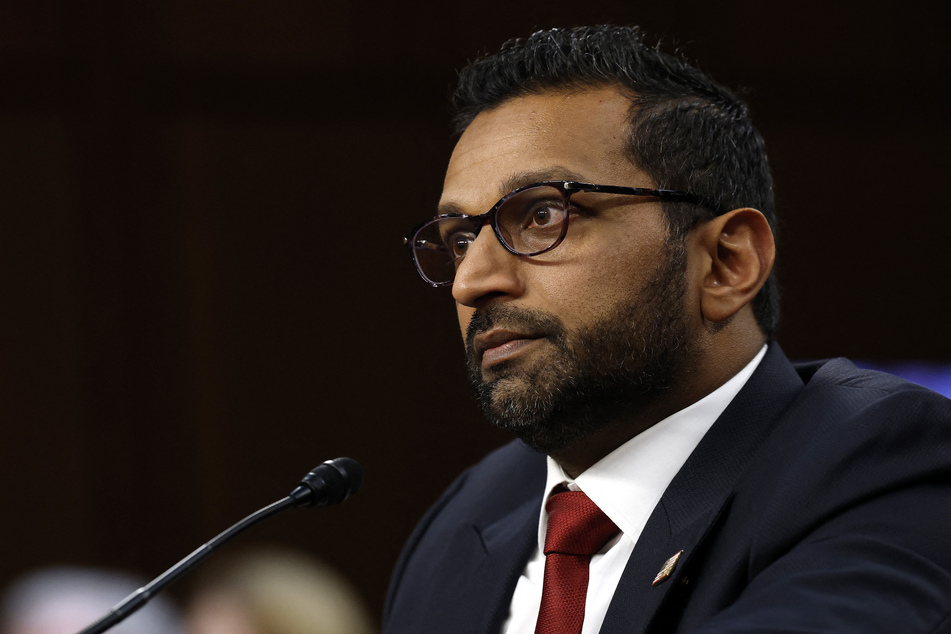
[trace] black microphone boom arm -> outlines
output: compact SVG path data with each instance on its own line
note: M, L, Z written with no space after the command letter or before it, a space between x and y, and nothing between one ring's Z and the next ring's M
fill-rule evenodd
M183 559L145 586L135 591L114 607L99 620L82 630L79 634L100 634L122 621L140 608L162 589L188 572L220 546L248 528L288 508L304 506L325 506L341 503L357 492L363 482L363 469L356 461L349 458L339 458L326 461L308 473L297 487L286 497L265 507L250 515L218 535Z

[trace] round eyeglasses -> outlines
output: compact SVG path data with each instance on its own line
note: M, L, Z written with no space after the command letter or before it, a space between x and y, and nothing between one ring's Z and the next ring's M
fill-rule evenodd
M573 193L586 192L652 197L665 201L679 201L697 204L719 214L719 207L716 202L693 194L671 190L599 185L570 181L545 181L521 187L505 195L486 213L473 216L462 214L444 214L427 221L410 231L403 241L410 250L419 275L434 287L452 285L457 269L482 227L488 222L502 246L512 254L533 257L549 251L561 244L567 233L571 208L570 199Z

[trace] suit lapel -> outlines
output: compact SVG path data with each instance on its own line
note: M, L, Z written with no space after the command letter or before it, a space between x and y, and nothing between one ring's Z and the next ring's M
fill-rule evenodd
M619 633L645 632L669 592L687 580L684 574L692 556L698 549L728 500L723 500L724 504L699 517L691 524L673 532L664 511L658 506L662 517L653 517L639 539L616 591L601 629L602 633Z
M384 624L384 631L403 634L421 632L465 634L482 634L499 631L521 572L537 542L538 513L545 481L544 457L526 448L510 445L487 459L496 461L498 469L472 472L463 477L423 521L403 555L394 585ZM495 476L504 472L503 480Z
M670 591L682 583L691 559L722 515L728 510L735 484L756 451L775 426L790 403L803 387L802 381L777 345L771 344L765 358L744 387L705 436L664 493L638 540L620 581L602 627L602 632L645 633ZM655 585L654 580L667 561L679 552L683 551L667 576Z
M537 527L540 498L534 497L518 507L511 513L483 526L472 525L472 539L478 541L472 546L481 550L481 562L472 576L468 596L479 606L472 613L473 622L480 623L479 627L473 627L471 631L488 632L498 632L506 616L515 587L527 561L537 543Z

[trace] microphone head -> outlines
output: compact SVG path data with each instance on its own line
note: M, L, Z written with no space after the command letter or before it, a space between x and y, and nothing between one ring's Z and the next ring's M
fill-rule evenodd
M302 480L300 484L289 496L295 501L294 506L306 506L311 507L333 505L341 503L357 492L363 482L363 469L354 459L342 457L326 461L308 473Z

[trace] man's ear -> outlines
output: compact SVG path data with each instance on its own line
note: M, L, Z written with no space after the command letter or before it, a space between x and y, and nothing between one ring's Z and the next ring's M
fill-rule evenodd
M772 232L766 219L760 211L752 208L740 208L719 216L696 228L698 244L701 254L700 284L699 288L701 313L706 321L717 323L724 322L750 303L765 282L772 268L775 256L775 246Z

